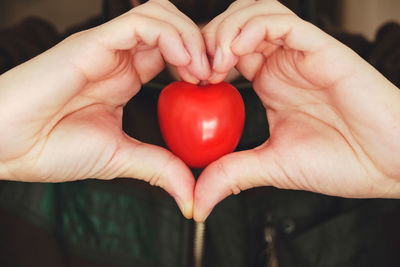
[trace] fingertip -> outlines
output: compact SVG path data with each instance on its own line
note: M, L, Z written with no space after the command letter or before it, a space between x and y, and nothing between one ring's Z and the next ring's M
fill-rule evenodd
M193 217L193 200L186 201L182 201L179 197L175 197L175 200L178 206L181 211L182 215L187 219L192 219Z
M229 181L230 177L226 177L227 173L221 168L222 164L220 161L216 161L208 166L202 173L199 178L196 184L194 192L194 204L193 217L195 221L200 222L204 222L217 204L231 194L232 194L231 185Z
M203 200L205 199L201 197L201 193L198 192L198 190L195 190L195 198L192 212L194 221L199 222L205 222L206 218L207 219L214 207L213 205L211 206L206 207L205 204L209 204L209 202Z
M210 204L210 202L207 198L207 195L203 194L205 193L203 189L207 187L206 183L205 182L206 178L201 178L202 176L201 174L195 186L194 195L193 217L193 220L197 222L204 222L209 215L210 213L213 208L213 206L209 207L206 206Z
M201 63L203 70L203 76L200 77L201 80L206 80L210 77L211 73L211 66L207 55L206 52L203 52L201 56Z
M239 56L246 53L247 52L242 50L249 50L249 45L245 46L242 45L242 36L244 35L240 34L242 35L237 36L232 43L231 48L233 52L234 53Z
M214 71L213 71L208 79L208 82L212 84L216 84L222 82L226 78L227 74L228 73L218 73Z
M223 63L223 58L222 49L219 47L217 47L214 57L213 62L213 67L212 65L213 70L215 70L219 68L222 68L224 61Z
M159 43L159 47L162 54L165 60L169 63L176 66L187 66L191 61L191 55L185 47L182 40L177 32L171 30L171 32L168 36L168 33L162 34L160 36Z
M188 69L187 67L178 67L177 69L178 73L182 80L188 82L188 83L197 84L200 82L200 79L199 79L192 74L191 73Z
M193 201L189 202L185 204L183 209L181 209L183 216L187 219L192 219L193 217Z
M188 69L184 75L191 80L188 82L195 83L201 80L208 80L211 74L211 69L209 61L207 56L205 52L201 52L201 53L195 56L192 56L192 60L190 64L184 68ZM186 74L190 74L191 78L190 76ZM184 78L183 76L180 77Z
M172 164L169 168L171 170L165 170L165 184L164 189L168 192L173 196L182 214L185 218L189 219L193 218L194 193L195 185L195 181L193 176L191 172L187 166L180 160L176 159L176 165Z
M120 164L122 172L116 176L121 177L134 178L146 181L152 185L159 186L171 195L175 200L183 215L189 219L193 217L193 210L195 182L194 176L188 166L180 159L167 150L157 146L138 142L127 136L127 141L116 157L122 162Z
M229 48L222 48L218 46L215 53L212 65L212 70L219 73L229 72L237 63L238 61L238 57L232 53L231 49Z
M206 214L194 213L193 216L193 220L196 222L201 223L205 222L209 215L210 214Z
M195 221L203 222L207 218L217 204L231 194L238 194L242 191L254 187L268 185L264 176L264 169L260 169L258 153L253 150L247 150L249 151L244 151L228 154L207 166L202 173L196 183L194 197L194 209L193 216Z

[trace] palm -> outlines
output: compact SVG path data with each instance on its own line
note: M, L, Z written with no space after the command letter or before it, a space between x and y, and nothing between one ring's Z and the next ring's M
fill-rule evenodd
M77 70L78 76L84 76L86 81L83 87L75 89L73 94L65 96L56 93L54 102L63 102L63 105L55 107L51 105L41 111L41 115L28 123L21 117L20 125L16 124L13 131L21 133L14 136L21 136L12 140L22 149L30 147L28 151L18 156L24 159L28 177L32 180L40 180L63 181L81 179L89 177L108 178L114 177L122 172L114 162L119 162L118 157L124 156L124 149L130 149L121 145L130 139L122 130L122 110L127 101L135 95L141 86L138 74L141 70L137 70L135 65L132 61L133 57L129 51L114 53L103 53L102 64L94 64L97 51L93 47L93 55L87 54L80 60L89 62L90 70L81 69ZM27 129L35 128L36 135L27 140L22 133ZM48 164L49 160L53 164Z
M59 178L63 181L81 179L89 177L108 178L114 177L118 170L113 168L112 164L115 156L121 147L119 145L125 137L121 129L121 108L116 108L103 104L96 104L84 107L80 110L65 116L45 137L35 144L36 147L40 148L39 153L32 153L28 155L37 158L33 167L35 169L34 173L38 174L38 178L45 180L60 181ZM50 165L48 163L50 159L54 163Z
M386 184L386 187L378 187L380 174L368 155L360 146L360 139L353 133L352 128L345 120L346 110L339 112L332 99L332 92L340 86L344 77L338 72L332 75L332 71L325 69L318 53L314 53L312 56L292 50L281 48L277 48L264 63L262 69L254 79L254 87L267 109L271 138L262 146L269 149L260 149L257 153L261 159L269 153L273 152L278 167L276 171L276 185L283 188L310 190L327 194L351 197L376 196L381 195L385 192L375 192L376 188L387 190L394 185L395 181ZM331 55L324 55L324 61Z
M276 186L281 188L300 189L339 196L354 197L398 197L400 186L398 181L400 160L392 155L400 154L399 107L400 95L397 88L351 50L313 25L300 19L277 1L237 1L203 29L209 51L214 58L212 82L219 82L234 65L241 74L251 81L256 92L266 108L269 125L270 137L263 145L252 150L236 152L223 157L206 168L196 183L194 220L203 221L217 203L230 194L258 186Z

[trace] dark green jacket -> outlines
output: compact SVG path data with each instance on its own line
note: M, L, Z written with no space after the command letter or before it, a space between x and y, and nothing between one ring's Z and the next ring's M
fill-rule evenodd
M162 190L140 181L127 179L116 179L112 181L90 180L57 184L0 182L0 266L158 266L184 267L193 265L193 250L194 222L183 218L172 198ZM280 267L337 267L400 266L399 246L400 238L400 202L396 200L357 200L325 196L308 192L284 190L267 187L248 190L236 196L231 196L219 203L206 222L204 267L232 267L273 266L270 259L277 259ZM13 29L0 31L0 69L5 70L22 62L54 44L61 38L49 24L39 20L30 20ZM170 80L163 74L146 86L125 106L123 128L128 134L145 142L164 146L157 122L156 104L160 89ZM400 72L393 73L400 65L392 60L388 53L399 55L400 28L396 25L390 25L385 28L376 42L372 44L359 37L341 35L348 43L398 85ZM268 139L268 126L264 108L251 88L251 84L239 82L238 86L246 105L246 119L245 130L239 145L238 150L253 148ZM96 24L98 20L90 22Z

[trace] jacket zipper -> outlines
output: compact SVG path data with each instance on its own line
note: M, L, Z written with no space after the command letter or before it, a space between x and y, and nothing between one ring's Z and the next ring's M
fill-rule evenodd
M268 267L279 267L279 263L276 248L276 241L275 243L276 235L276 231L273 227L267 226L264 230L264 237L267 244L267 248L265 250L265 254L267 261L265 266Z
M194 226L194 242L193 246L194 250L193 252L194 258L194 267L202 267L203 263L204 250L205 240L205 230L206 226L205 222L201 223L196 222Z

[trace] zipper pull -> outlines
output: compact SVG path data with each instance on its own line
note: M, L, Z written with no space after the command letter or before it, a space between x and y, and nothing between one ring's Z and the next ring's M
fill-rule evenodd
M273 217L271 213L267 212L265 215L265 225L266 225L264 229L264 239L266 246L263 253L264 263L266 267L279 267L278 255L277 250L276 242L277 232L276 225L274 222Z
M194 234L194 267L202 267L203 263L204 246L205 236L205 226L206 228L205 222L200 223L196 222L194 226L195 227Z
M275 238L276 240L276 229L272 227L268 226L264 229L264 236L267 246L265 250L266 262L266 267L279 267L278 257L277 255Z

